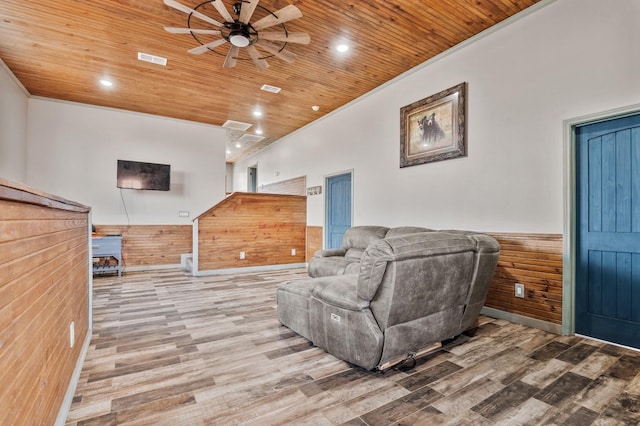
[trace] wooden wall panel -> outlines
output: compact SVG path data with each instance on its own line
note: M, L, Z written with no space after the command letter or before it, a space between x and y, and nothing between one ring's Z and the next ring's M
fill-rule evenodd
M111 234L119 234L123 235L122 252L124 266L141 266L162 265L181 264L181 254L192 253L192 225L96 225L96 235L101 236Z
M525 234L491 233L502 245L497 269L488 294L485 306L520 315L559 324L562 320L562 235L556 234ZM525 288L525 299L515 298L515 283L523 283Z
M273 183L265 185L261 185L258 189L258 193L284 194L306 196L306 179L305 175L300 177L294 178Z
M88 208L29 188L0 179L0 384L0 410L3 424L53 424L59 411L88 331L89 271ZM75 345L70 349L70 325L73 320L75 328Z
M298 263L304 263L306 247L306 197L300 196L250 193L234 193L220 203L198 217L198 271L230 268ZM241 251L245 251L245 259L241 260L239 255ZM291 249L296 249L296 255L291 256Z
M559 324L562 320L562 234L489 233L500 242L501 248L497 269L490 287L485 306L511 313ZM307 231L307 262L312 257L314 252L322 248L322 226L308 226ZM522 283L525 287L525 299L515 297L515 283Z
M306 247L306 261L308 262L313 256L315 252L323 248L323 226L307 226Z

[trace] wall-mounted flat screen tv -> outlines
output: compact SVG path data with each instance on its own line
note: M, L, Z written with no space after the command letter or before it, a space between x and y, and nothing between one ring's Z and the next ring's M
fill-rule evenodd
M170 165L123 160L118 160L117 165L117 187L125 189L151 190L170 191Z

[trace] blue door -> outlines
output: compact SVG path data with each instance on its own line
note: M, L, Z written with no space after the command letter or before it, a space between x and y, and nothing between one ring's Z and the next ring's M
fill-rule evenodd
M640 114L576 128L577 180L576 310L576 332L585 335L633 347L640 348Z
M343 235L351 225L351 173L348 173L327 178L326 185L326 200L327 204L325 244L325 248L341 248Z

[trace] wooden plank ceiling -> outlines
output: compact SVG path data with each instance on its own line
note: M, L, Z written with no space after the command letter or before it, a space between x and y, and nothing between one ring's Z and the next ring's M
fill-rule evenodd
M186 27L188 15L164 4L162 0L1 0L0 5L0 57L32 95L116 108L222 126L228 119L254 124L246 133L253 134L258 127L264 131L262 141L235 148L238 132L227 132L228 162L235 162L328 113L436 55L534 4L540 0L397 0L392 2L379 0L263 0L258 4L273 13L292 3L299 8L304 17L285 23L287 31L306 32L311 36L311 44L288 44L284 50L297 54L296 61L292 65L274 57L268 59L269 69L259 71L242 48L235 68L222 68L229 42L199 56L186 51L200 45L190 34L169 34L163 26ZM199 0L179 0L182 4L220 21L224 21L210 2ZM166 67L137 60L138 51L169 59ZM218 29L192 16L190 25L195 28ZM279 95L260 91L263 84L281 87ZM343 41L351 46L348 52L339 54L334 47ZM97 83L104 76L113 80L113 87L106 89ZM251 19L252 23L268 13L259 7ZM203 44L220 36L198 36ZM252 113L258 107L264 115L256 119ZM224 0L227 10L232 11L233 0ZM313 104L321 108L316 112L312 110Z

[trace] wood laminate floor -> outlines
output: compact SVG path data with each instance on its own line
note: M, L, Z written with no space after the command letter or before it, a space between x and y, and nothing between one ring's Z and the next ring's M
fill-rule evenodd
M276 318L275 289L280 282L307 276L303 269L227 276L194 278L178 270L126 274L123 278L103 277L94 279L94 333L66 425L233 425L237 424L380 425L628 425L640 423L640 353L576 337L565 337L483 316L476 327L439 352L422 357L412 371L371 372L354 368L313 346L308 341L280 325Z

